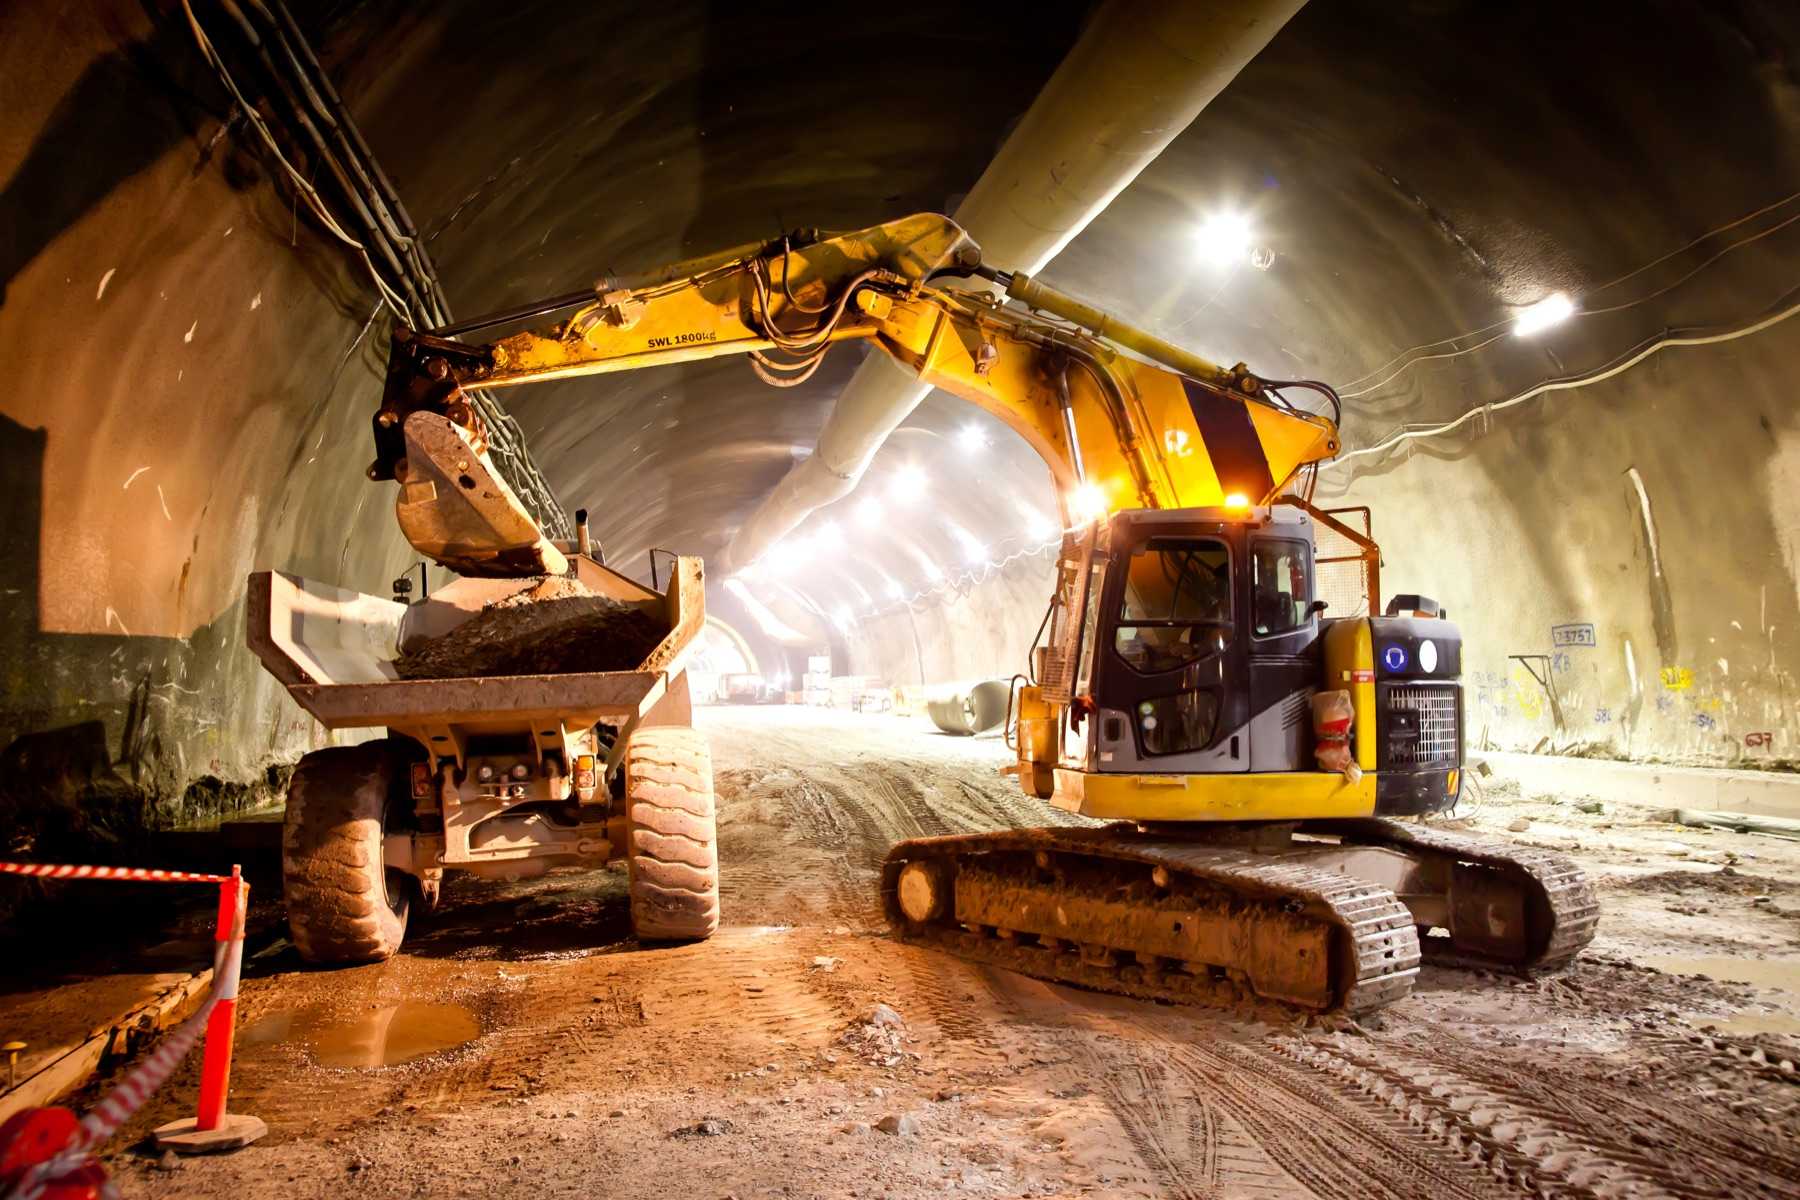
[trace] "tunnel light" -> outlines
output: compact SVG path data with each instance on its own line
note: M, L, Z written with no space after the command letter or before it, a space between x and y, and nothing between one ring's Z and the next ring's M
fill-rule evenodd
M889 579L886 584L886 592L891 600L898 602L905 600L905 590L897 580Z
M1049 541L1057 537L1061 531L1056 521L1041 513L1033 512L1026 516L1026 536L1031 540L1039 542Z
M987 438L983 430L978 426L972 424L963 427L956 435L957 443L964 453L973 454L978 454L985 450L988 444Z
M1205 219L1197 229L1195 235L1196 254L1203 260L1219 267L1247 261L1251 250L1253 231L1249 217L1239 212L1226 211L1213 214Z
M944 578L943 570L931 561L924 563L924 572L928 581L934 584L942 582Z
M897 470L890 485L888 494L895 503L903 505L916 504L924 498L929 486L929 476L923 469L915 464L906 464Z
M879 523L881 516L881 507L871 498L864 498L859 501L854 510L855 523L864 528L872 528Z
M855 615L849 606L843 605L836 609L833 616L834 621L841 630L847 631L855 621Z
M987 557L987 547L971 533L959 526L952 524L949 528L961 550L965 561L972 564L983 562Z
M778 575L790 573L803 564L808 556L804 539L795 538L781 541L772 546L761 561L771 571Z
M1079 524L1085 524L1103 518L1110 509L1105 491L1096 483L1085 483L1073 490L1068 497L1068 508L1074 521Z
M1248 509L1249 505L1248 497L1244 493L1238 492L1231 492L1224 497L1224 506L1229 509L1238 510Z
M844 543L844 537L841 530L835 522L825 521L815 528L812 540L812 548L819 552L830 552L841 548Z
M1564 292L1556 292L1522 310L1514 320L1513 332L1518 336L1529 337L1562 323L1575 313L1574 301Z

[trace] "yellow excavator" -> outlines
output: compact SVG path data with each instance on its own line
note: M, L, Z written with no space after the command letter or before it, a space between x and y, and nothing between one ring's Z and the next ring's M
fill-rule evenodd
M1322 383L1265 379L1243 366L1220 367L1028 277L986 265L975 242L947 217L925 213L852 233L794 233L432 332L396 329L369 477L398 482L397 520L416 549L464 575L514 577L563 573L570 565L494 467L472 390L745 353L761 379L782 387L807 378L834 344L857 339L1006 422L1042 456L1054 479L1065 522L1055 592L1007 727L1025 792L1111 824L926 838L895 845L882 873L883 904L896 937L1044 978L1154 999L1215 1005L1256 997L1315 1011L1369 1011L1409 993L1422 958L1525 972L1563 965L1591 940L1598 908L1583 874L1566 857L1392 820L1449 811L1461 792L1464 745L1460 634L1431 599L1401 594L1380 608L1379 557L1364 510L1320 511L1308 499L1317 466L1339 451L1337 396ZM1349 573L1352 585L1329 610L1325 577ZM478 344L469 333L523 328Z

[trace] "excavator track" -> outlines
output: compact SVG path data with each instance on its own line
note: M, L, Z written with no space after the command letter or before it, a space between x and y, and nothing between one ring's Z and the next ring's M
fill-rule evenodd
M1228 1006L1256 997L1313 1011L1367 1012L1407 996L1418 972L1421 951L1414 916L1388 889L1295 858L1202 841L1170 840L1124 824L1095 829L1034 829L910 840L893 847L883 868L882 896L889 923L900 939L1052 981L1173 1003Z
M1496 969L1528 974L1554 970L1573 960L1593 939L1600 913L1599 903L1583 871L1567 856L1551 851L1376 818L1303 822L1299 831L1332 835L1352 844L1390 847L1447 871L1463 870L1475 886L1458 885L1463 892L1477 891L1485 874L1487 891L1509 900L1516 895L1523 926L1500 944L1477 946L1460 942L1457 936L1421 938L1424 961L1442 965Z

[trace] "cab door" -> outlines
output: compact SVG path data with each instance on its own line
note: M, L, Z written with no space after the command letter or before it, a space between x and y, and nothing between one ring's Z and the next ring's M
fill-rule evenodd
M1094 700L1097 710L1096 768L1104 772L1190 774L1238 772L1249 769L1248 692L1240 612L1243 541L1241 528L1146 517L1115 521L1112 555L1094 634Z
M1284 532L1278 525L1268 533L1254 532L1248 539L1243 602L1249 681L1249 771L1312 770L1311 698L1321 677L1318 613L1313 610L1313 547L1300 531Z

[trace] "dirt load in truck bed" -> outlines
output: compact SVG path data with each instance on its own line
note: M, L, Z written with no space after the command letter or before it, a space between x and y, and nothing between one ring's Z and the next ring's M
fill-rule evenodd
M553 576L489 606L449 633L411 645L393 664L401 679L433 679L636 670L666 634L666 627L637 608L596 593L575 579Z

